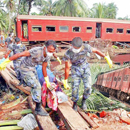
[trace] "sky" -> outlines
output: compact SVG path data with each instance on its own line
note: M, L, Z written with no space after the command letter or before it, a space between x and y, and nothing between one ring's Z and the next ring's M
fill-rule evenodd
M88 8L92 8L94 3L100 3L98 2L103 3L105 3L106 4L114 2L118 9L117 14L117 18L122 17L123 18L127 16L130 18L130 0L84 0L86 3L88 7ZM32 8L31 12L34 12L34 9L36 12L36 9L34 8ZM52 1L54 2L55 0Z

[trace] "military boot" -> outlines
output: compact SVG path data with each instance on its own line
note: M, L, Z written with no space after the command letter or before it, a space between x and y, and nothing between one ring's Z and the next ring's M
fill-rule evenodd
M42 109L41 104L42 103L38 103L36 102L35 114L37 115L44 116L48 116L49 114Z
M77 110L77 102L73 102L73 108L76 112Z
M81 107L84 111L87 110L86 99L83 98L82 101L82 106Z

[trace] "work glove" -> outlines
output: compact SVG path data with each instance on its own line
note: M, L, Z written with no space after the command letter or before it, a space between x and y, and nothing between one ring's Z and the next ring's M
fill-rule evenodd
M7 64L9 64L11 61L7 58L6 60L5 58L5 62L4 60L0 65L0 70L4 70L6 68Z
M5 58L3 58L0 60L0 64L5 61Z
M54 88L51 86L51 85L49 81L48 75L47 77L44 77L47 87L51 92Z
M61 61L59 57L56 58L57 60L61 65Z
M108 53L106 54L108 55L103 58L107 61L107 62L110 68L112 68L113 64L111 59L110 58Z
M70 86L68 84L67 79L62 81L65 89L69 90L70 88Z

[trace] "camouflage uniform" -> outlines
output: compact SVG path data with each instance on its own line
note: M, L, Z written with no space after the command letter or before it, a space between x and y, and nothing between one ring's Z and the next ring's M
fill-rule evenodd
M7 48L9 49L6 49L11 51L9 55L9 57L13 56L14 54L12 50L13 50L14 43L10 43L10 45L8 42Z
M82 47L81 51L78 53L74 53L71 48L67 50L64 56L63 60L66 61L70 61L72 64L71 69L72 85L72 100L75 102L77 102L79 98L78 94L79 92L79 86L82 78L83 81L84 87L84 93L83 95L84 99L87 99L91 93L91 74L89 65L87 61L87 59L88 53L92 53L91 46L87 44L83 44Z
M20 65L20 69L21 77L25 82L26 84L32 88L32 92L31 90L33 100L36 102L41 102L41 87L38 77L35 67L37 65L42 65L44 61L45 62L48 62L50 58L47 56L48 57L44 57L43 52L43 48L45 47L36 47L34 48L33 48L29 50L30 54L30 56L28 57L23 57Z
M10 44L8 50L10 50L10 51L14 53L12 54L14 54L20 53L26 50L26 46L22 44ZM17 79L21 80L20 79L20 75L19 66L22 58L21 57L13 61L14 69L17 76Z

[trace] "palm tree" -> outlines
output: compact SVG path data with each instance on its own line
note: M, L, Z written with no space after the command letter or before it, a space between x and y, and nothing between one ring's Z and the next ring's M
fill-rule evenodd
M110 18L115 19L116 17L118 8L117 7L114 3L109 3L106 7L105 12L106 18Z
M6 3L6 7L8 10L9 16L8 20L9 18L9 28L8 28L10 31L11 23L11 16L12 18L11 13L16 9L15 6L16 0L4 0L5 5Z
M40 11L40 15L53 15L53 0L47 0L49 1L42 0L42 3L38 3L36 4L40 6L38 8ZM41 5L42 5L42 6L41 7Z
M7 27L5 18L6 14L6 12L2 9L0 9L0 31L2 31L6 29Z
M29 16L32 6L36 6L40 4L41 2L42 4L42 0L19 0L19 3L20 9L23 15L24 14L28 14ZM25 11L25 12L24 13L24 11Z
M93 8L91 10L91 17L98 18L105 18L105 13L104 13L106 5L105 7L105 4L98 3L94 3L96 4L93 4Z
M59 0L55 2L54 2L53 6L54 10L53 9L53 14L59 16L74 16L79 17L77 16L82 17L87 17L88 15L88 11L86 3L85 4L84 0Z

